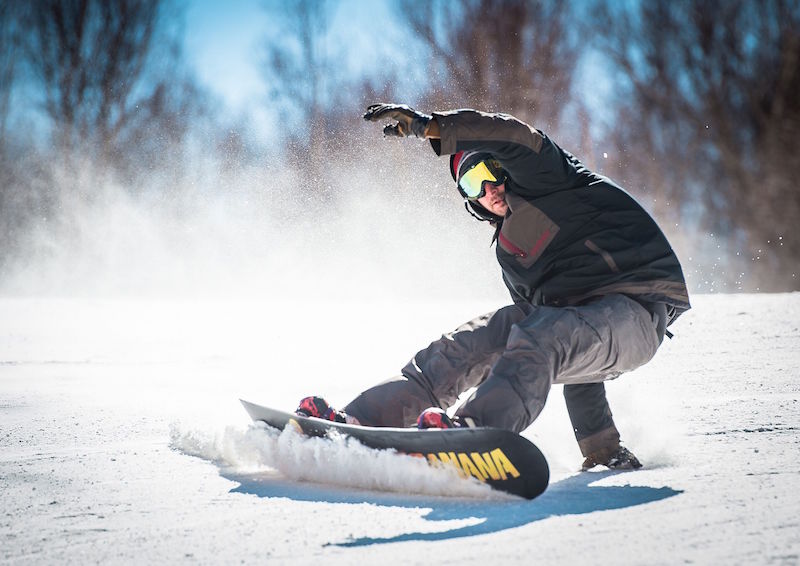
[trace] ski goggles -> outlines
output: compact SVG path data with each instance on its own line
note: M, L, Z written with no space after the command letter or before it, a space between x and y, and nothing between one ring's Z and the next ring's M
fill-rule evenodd
M480 161L466 171L460 178L458 182L458 187L459 191L463 197L469 200L476 200L482 197L486 194L484 183L489 183L493 185L498 186L505 182L506 178L502 169L486 161Z

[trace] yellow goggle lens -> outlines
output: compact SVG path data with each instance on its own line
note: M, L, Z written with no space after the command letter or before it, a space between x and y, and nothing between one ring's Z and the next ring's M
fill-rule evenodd
M464 196L469 199L475 199L479 198L484 194L483 187L483 183L487 181L493 184L498 184L498 179L489 169L484 161L482 161L470 169L463 175L459 181L459 185Z

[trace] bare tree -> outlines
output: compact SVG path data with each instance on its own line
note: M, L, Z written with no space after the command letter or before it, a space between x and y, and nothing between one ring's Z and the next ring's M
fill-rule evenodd
M7 242L13 228L8 213L3 213L9 208L11 195L9 189L13 178L9 167L10 161L7 151L7 122L13 82L16 58L14 56L15 47L14 28L15 22L12 16L12 4L8 2L0 2L0 237L3 241ZM0 253L0 269L2 269L6 254Z
M548 130L557 129L564 106L571 100L571 84L580 53L569 9L557 2L521 0L470 0L418 2L407 0L400 5L401 12L430 55L426 104L438 108L471 106L479 109L510 112L522 119Z
M800 289L797 267L800 262L800 241L795 230L800 218L800 159L796 158L800 150L800 4L795 0L699 0L683 2L655 0L638 4L638 11L600 7L601 48L621 73L621 97L615 135L621 146L629 149L624 169L637 171L638 183L674 202L704 203L706 224L711 231L724 235L752 264L750 280L761 289Z
M338 195L334 189L341 176L331 172L331 157L336 156L336 165L342 167L351 160L356 161L364 147L354 129L369 130L369 126L358 118L367 104L393 91L393 80L376 78L360 71L348 72L346 53L340 46L348 39L334 37L330 26L337 5L323 0L292 0L265 6L271 15L280 22L280 36L267 36L264 43L263 76L269 88L269 103L275 114L280 117L280 135L286 160L296 176L299 191L308 191L307 207L328 207L336 201ZM384 69L380 73L391 72Z
M332 7L324 0L291 0L282 4L279 16L284 21L279 38L268 38L265 44L264 75L269 85L270 102L278 111L285 129L284 134L292 160L307 163L305 169L310 171L318 161L309 157L320 155L324 150L328 129L326 110L331 95L327 86L334 67L334 60L328 50L327 36ZM318 177L318 172L312 172L310 177Z
M162 159L172 142L182 139L186 131L189 116L199 96L197 87L179 72L180 49L162 0L41 0L28 8L25 20L27 61L43 88L43 107L52 124L56 149L67 154L79 152L97 162L136 169L136 162Z
M11 2L0 2L0 159L4 159L6 152L6 145L8 137L8 122L13 85L18 66L17 62L19 53L19 35L18 31L19 21L19 5Z

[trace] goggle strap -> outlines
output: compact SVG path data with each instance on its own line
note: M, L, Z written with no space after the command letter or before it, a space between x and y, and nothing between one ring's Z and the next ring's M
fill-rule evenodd
M473 216L476 219L483 222L486 221L490 221L489 219L481 217L481 216L474 212L470 206L469 205L469 201L465 199L464 204L465 208L469 214Z

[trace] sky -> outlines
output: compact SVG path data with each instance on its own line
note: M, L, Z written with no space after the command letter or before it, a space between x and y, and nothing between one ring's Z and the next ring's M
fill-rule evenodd
M228 111L235 116L244 115L263 131L271 129L275 124L264 108L268 101L267 87L260 66L264 53L265 41L280 37L282 2L274 0L232 0L224 3L211 0L189 0L186 5L185 52L200 81L223 102ZM380 53L387 49L404 49L403 38L393 31L391 2L372 0L342 0L329 3L333 11L330 32L330 48L343 54L343 64L352 71L365 66L381 64Z
M276 124L265 108L267 93L259 69L259 58L266 31L274 28L266 11L263 0L233 0L224 3L211 0L190 0L186 6L186 23L184 39L185 53L199 80L216 97L222 102L225 113L232 119L246 117L253 128L253 133L263 141L269 140Z
M258 67L259 53L267 30L274 29L266 12L263 8L264 0L235 0L223 3L210 0L192 0L187 4L185 44L186 53L195 66L198 78L231 106L237 108L244 108L266 96Z
M212 0L188 0L186 7L185 52L199 79L223 104L226 113L233 119L244 118L261 141L275 142L276 117L270 113L266 80L260 67L266 42L279 38L282 31L281 19L284 8L281 0L233 0L223 3ZM357 76L366 71L377 71L382 66L399 66L405 84L396 84L397 92L412 94L398 101L415 105L413 94L426 79L425 70L416 64L422 59L414 51L420 48L412 36L396 23L395 4L392 0L326 0L333 14L326 49L342 57L343 75ZM590 51L579 64L576 86L584 94L585 102L595 118L592 124L597 129L610 118L607 103L614 85L599 54Z

